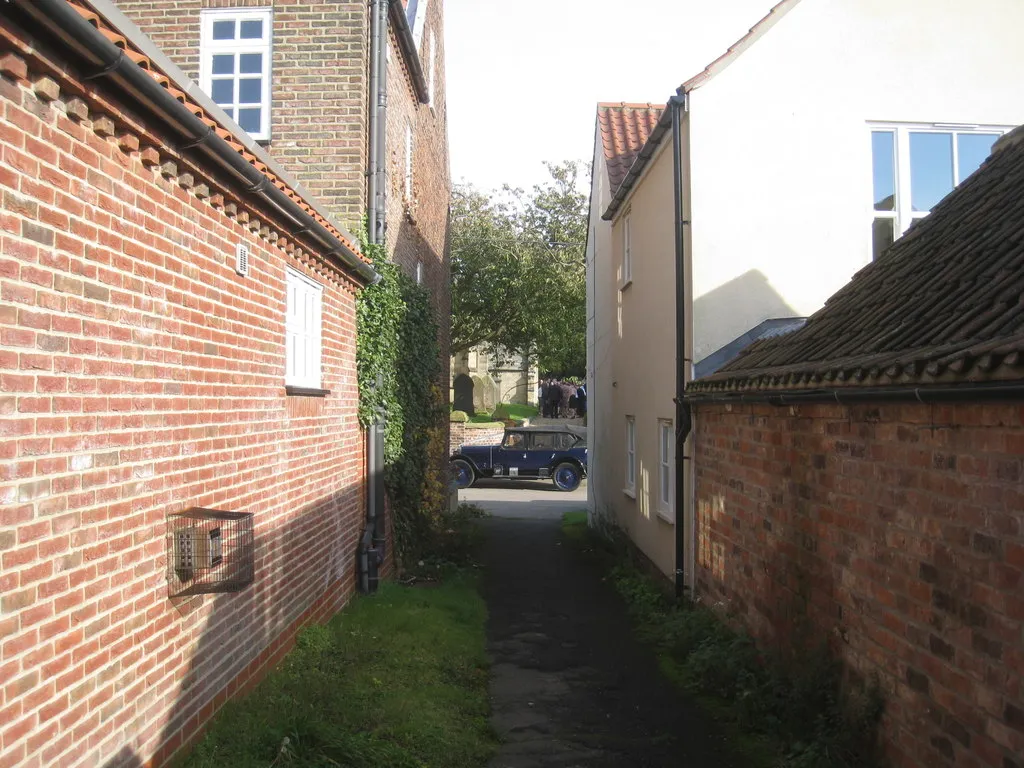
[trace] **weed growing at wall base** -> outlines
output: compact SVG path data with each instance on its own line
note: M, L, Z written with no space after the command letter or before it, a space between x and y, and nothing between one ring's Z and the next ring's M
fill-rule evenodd
M875 685L859 690L852 686L843 686L842 667L826 646L812 646L796 666L763 653L745 633L734 630L712 610L699 604L671 601L655 582L630 560L629 551L620 541L602 539L585 528L585 519L577 515L562 521L566 537L602 559L609 568L609 576L628 604L640 636L659 650L663 671L698 698L715 716L736 730L732 741L755 765L767 768L873 768L878 765L877 730L883 703Z

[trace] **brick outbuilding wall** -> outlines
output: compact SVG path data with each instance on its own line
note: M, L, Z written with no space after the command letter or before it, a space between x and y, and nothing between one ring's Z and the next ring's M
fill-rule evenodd
M71 66L24 45L17 29L0 19L0 568L0 767L160 765L232 695L257 679L285 652L302 623L327 617L341 607L354 588L354 557L363 518L364 445L357 421L354 284L334 266L292 241L281 223L174 151L158 120L133 114L101 80L84 88ZM241 593L168 600L166 515L193 506L254 513L256 582ZM323 284L323 399L287 397L284 391L285 266L292 266ZM250 276L234 274L235 243L252 245Z
M763 642L787 652L809 639L828 639L848 666L866 680L877 677L888 700L882 729L889 757L897 768L948 766L975 768L1020 768L1024 763L1024 503L1024 407L1015 405L797 406L699 404L695 411L695 450L698 545L697 590L700 598L731 614Z

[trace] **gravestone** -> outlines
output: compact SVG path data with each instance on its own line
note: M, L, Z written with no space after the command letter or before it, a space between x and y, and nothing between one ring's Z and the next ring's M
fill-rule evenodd
M465 374L461 374L455 377L453 384L454 392L453 409L466 412L471 417L475 415L474 398L474 383L471 377Z

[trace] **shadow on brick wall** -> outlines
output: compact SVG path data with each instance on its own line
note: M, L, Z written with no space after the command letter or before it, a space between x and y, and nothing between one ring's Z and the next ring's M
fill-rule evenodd
M173 621L186 621L192 614L209 611L189 661L187 649L180 651L186 657L179 668L184 672L166 723L160 732L155 755L149 759L148 735L144 731L144 714L150 707L159 707L159 691L144 688L140 697L125 706L136 705L139 716L123 727L125 745L103 764L103 768L139 768L166 765L169 758L190 742L227 699L244 695L280 662L293 645L296 634L305 624L326 622L351 596L356 584L357 548L363 524L363 495L361 485L355 484L345 490L306 507L284 525L274 530L259 530L259 512L255 513L255 582L241 592L168 599L177 615ZM157 668L169 660L157 659ZM307 606L300 613L297 605Z

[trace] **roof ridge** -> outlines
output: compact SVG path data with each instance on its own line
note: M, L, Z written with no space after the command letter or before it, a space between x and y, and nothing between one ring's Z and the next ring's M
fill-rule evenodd
M598 109L617 109L621 108L642 109L656 109L661 110L665 106L659 103L643 102L629 102L624 101L620 102L597 102Z
M728 48L725 52L710 63L700 72L682 83L680 90L688 91L698 88L727 66L761 37L787 13L798 4L801 0L780 0L771 9L740 38Z

